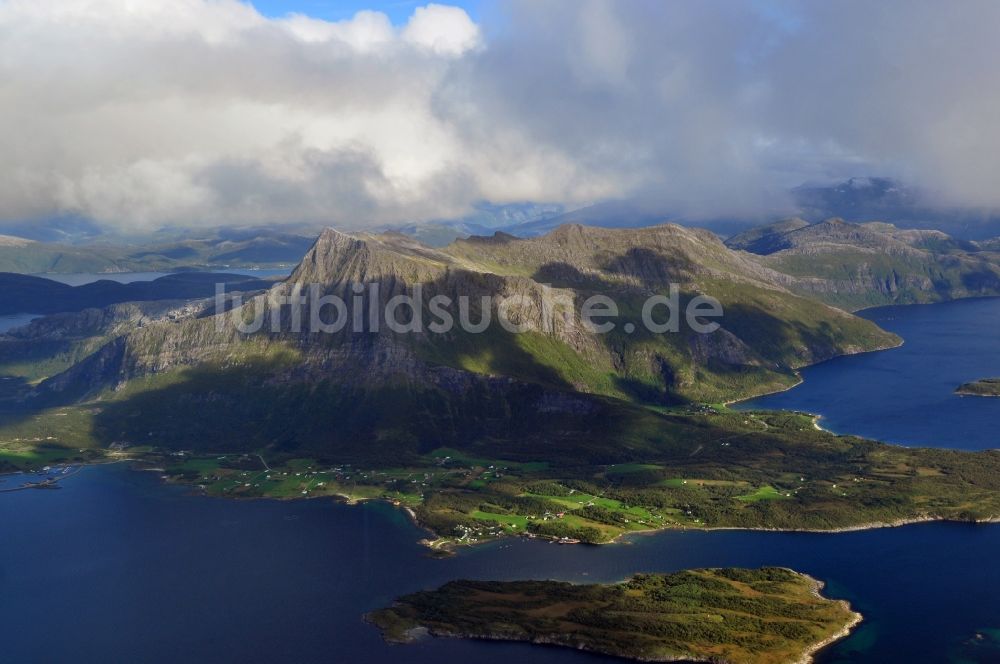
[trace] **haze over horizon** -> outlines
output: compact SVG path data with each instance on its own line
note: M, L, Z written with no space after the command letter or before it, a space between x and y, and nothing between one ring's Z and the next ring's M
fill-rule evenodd
M749 3L465 2L461 6L413 3L239 2L235 0L7 0L0 3L1 132L0 229L74 216L117 231L140 232L167 226L309 223L360 227L461 216L479 202L537 201L575 208L606 200L629 200L693 219L779 215L794 209L788 190L804 182L834 182L858 175L890 176L916 188L927 207L1000 210L1000 194L990 177L1000 166L1000 86L994 64L1000 52L992 27L1000 23L1000 4L982 1L953 6L929 2L798 4L767 0Z

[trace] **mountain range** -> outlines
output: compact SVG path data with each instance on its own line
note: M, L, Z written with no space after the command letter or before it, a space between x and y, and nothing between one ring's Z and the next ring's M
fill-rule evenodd
M902 302L997 294L993 250L935 233L830 219L816 224L792 220L729 239L728 245L708 231L668 224L634 229L608 229L568 223L543 236L522 239L499 231L432 248L400 233L346 233L326 228L287 277L262 293L124 303L45 316L0 337L0 436L54 457L128 448L220 492L254 453L274 465L315 460L324 466L369 468L367 491L407 496L422 523L445 538L495 529L495 514L542 514L531 495L582 487L590 496L614 491L624 505L664 506L683 523L827 528L926 515L925 504L941 505L937 518L979 519L994 514L996 455L910 450L818 431L807 416L747 414L719 407L720 403L790 387L799 380L797 369L832 357L896 346L901 340L848 310L884 301ZM323 331L297 326L282 299L309 285L342 300L344 321L367 320L404 294L429 312L436 297L469 298L468 320L497 319L505 297L508 321L530 328L518 334L493 323L479 333L461 326L438 332L392 330L388 325ZM673 284L681 310L701 295L715 297L722 309L719 328L704 334L688 328L654 334L643 325L643 304L669 295ZM856 474L883 478L867 487L864 500L831 500L827 490L801 495L801 501L744 503L746 487L794 486L806 474L835 485ZM576 527L538 526L544 534L603 541L621 530L606 524L623 517L591 510ZM580 305L598 294L617 304L616 328L602 335L584 324ZM483 476L449 470L445 484L418 490L405 479L418 470L426 477L452 457ZM693 476L721 483L702 496L673 492L672 478ZM497 460L519 464L513 479L491 478ZM267 488L241 483L240 495L270 495ZM974 485L984 498L971 510L965 490ZM309 321L318 302L308 297L300 319ZM933 478L899 472L903 466L932 472ZM891 259L893 282L876 271ZM623 464L627 477L610 474L610 464ZM416 311L404 308L403 324L417 321ZM256 333L236 326L260 320ZM843 271L828 273L833 260Z
M854 224L835 217L812 225L798 217L744 232L726 240L727 247L755 254L759 263L786 275L785 285L795 292L815 297L850 310L888 304L924 303L964 297L995 295L1000 293L1000 256L994 243L959 240L937 230L904 230L883 222Z
M517 335L493 325L480 335L466 332L399 334L389 331L319 335L292 331L286 316L273 326L281 311L263 294L242 305L239 315L248 320L261 314L265 332L247 336L207 315L163 326L150 326L123 336L73 370L42 385L49 390L83 384L110 387L139 376L164 373L212 362L221 367L240 366L250 355L296 357L282 373L307 381L336 379L353 388L380 390L400 386L415 390L440 389L442 381L495 385L497 379L630 401L666 404L689 400L714 401L749 396L794 384L796 368L842 354L887 347L898 341L869 322L787 289L788 277L762 264L756 257L730 250L711 233L670 225L633 230L609 230L568 224L541 238L521 239L501 233L457 241L445 249L432 249L398 233L349 235L330 229L323 232L289 278L272 289L271 295L289 295L296 284L319 284L324 293L343 295L350 317L354 314L350 288L355 284L379 284L378 302L365 301L365 316L397 294L419 294L425 303L436 295L467 296L476 304L484 296L520 296L512 316L533 330ZM670 284L679 284L684 302L702 292L719 300L725 312L721 328L705 336L685 329L675 334L644 333L639 315L645 298L667 291ZM612 296L622 313L621 327L605 336L587 331L579 315L579 304L593 293ZM576 305L550 322L543 319L545 286ZM634 333L624 332L625 320L636 326ZM497 318L496 303L489 314Z

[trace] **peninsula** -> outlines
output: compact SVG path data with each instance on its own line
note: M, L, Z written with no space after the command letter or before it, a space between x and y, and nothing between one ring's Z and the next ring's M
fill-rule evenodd
M307 456L265 446L252 451L198 448L183 450L121 442L104 451L94 445L71 447L46 440L68 431L94 431L83 424L94 421L93 405L59 408L65 415L50 421L29 419L3 430L11 442L0 439L0 472L35 469L47 465L126 460L158 473L162 478L194 487L212 496L248 499L345 498L350 501L385 500L405 509L429 534L425 544L443 550L509 536L538 537L568 543L606 543L632 532L672 529L736 528L821 531L853 530L932 520L975 522L995 521L1000 513L1000 452L909 448L816 430L812 416L797 413L735 411L722 407L686 406L660 412L613 402L603 412L615 418L603 423L592 417L577 416L576 421L554 418L547 446L482 440L457 447L438 447L390 458L374 445L348 458L330 453ZM153 415L158 404L144 400L146 417ZM111 414L113 402L104 402L103 418Z
M557 645L643 661L704 661L749 664L775 664L779 662L809 662L817 650L846 635L862 619L847 603L820 596L821 582L786 568L755 569L697 569L668 574L640 574L618 584L577 585L553 581L451 581L437 590L413 593L397 600L393 606L367 615L388 641L406 643L424 634Z

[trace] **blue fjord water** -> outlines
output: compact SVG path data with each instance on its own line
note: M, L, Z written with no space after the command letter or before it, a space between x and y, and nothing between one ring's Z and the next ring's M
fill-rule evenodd
M474 661L478 664L611 662L615 660L552 648L439 639L408 646L387 646L362 619L363 612L386 605L399 594L436 586L452 578L554 578L578 582L614 581L640 571L670 571L689 567L782 565L799 569L827 582L826 594L848 599L867 618L853 635L822 656L821 662L944 662L972 652L974 661L998 661L1000 649L975 635L1000 625L999 527L952 524L930 524L839 534L752 532L669 532L632 538L627 544L597 547L558 546L535 540L508 540L468 550L446 560L429 557L417 541L422 534L399 511L381 503L352 507L326 500L241 502L187 495L183 489L161 485L155 476L116 466L90 467L64 481L63 490L0 493L0 521L5 536L0 543L0 662L345 662L439 664L443 661Z
M819 662L1000 662L996 629L1000 627L1000 526L937 523L840 534L748 532L668 532L631 538L628 543L603 547L557 546L534 540L507 540L464 551L447 559L430 558L417 542L422 533L399 511L380 503L351 507L328 501L229 501L190 495L183 489L162 485L155 476L116 466L89 467L63 481L60 491L0 492L0 662L152 662L389 662L574 663L621 661L554 648L434 638L411 646L387 646L360 616L404 593L435 586L454 578L554 578L580 582L613 581L641 571L670 571L689 567L782 565L802 570L826 582L826 595L848 599L866 618L853 634L820 655ZM833 430L882 437L902 443L987 448L1000 420L1000 400L959 398L949 394L957 382L1000 373L999 299L930 306L874 310L865 314L908 340L902 349L833 361L805 372L806 383L767 406L819 411ZM951 431L960 424L960 436L928 436ZM22 480L0 477L0 488Z
M1000 377L1000 298L983 298L928 305L880 307L859 314L904 338L904 346L891 350L839 358L802 370L804 383L788 391L741 403L740 408L801 410L822 415L821 426L837 433L857 435L906 445L974 449L1000 448L1000 399L956 395L953 390L962 383L986 377Z

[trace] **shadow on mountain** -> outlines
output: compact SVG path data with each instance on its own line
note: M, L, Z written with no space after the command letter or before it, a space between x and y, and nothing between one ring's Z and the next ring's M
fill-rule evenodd
M310 457L343 463L397 466L442 447L511 460L559 460L567 465L613 463L640 459L640 451L661 437L660 426L648 426L651 415L624 403L554 390L535 384L469 375L422 385L400 382L374 387L355 387L331 379L284 381L290 367L263 361L238 369L204 366L184 370L165 384L133 388L133 394L103 403L93 420L93 436L102 444L151 445L202 452L224 452L267 449L270 458ZM612 448L606 443L613 436L622 443Z
M486 244L505 245L520 241L523 239L501 231L495 231L493 235L471 235L462 241L474 244Z
M610 273L630 277L637 280L645 286L654 289L663 289L668 283L682 283L689 280L693 265L688 258L680 255L667 257L662 254L643 247L635 247L630 249L623 254L607 259L601 268Z
M0 417L9 412L13 413L18 410L18 406L31 390L32 388L31 384L22 376L5 375L0 375Z
M545 264L538 268L531 278L538 283L550 285L555 288L567 288L591 290L596 292L606 290L611 284L607 280L596 274L586 274L571 264L563 262L553 262Z
M663 387L645 382L635 378L616 376L614 380L616 387L631 399L640 403L665 406L680 405L689 402Z
M961 277L963 286L968 290L972 292L981 292L988 295L1000 290L1000 277L994 271L984 269L979 271L964 273Z

